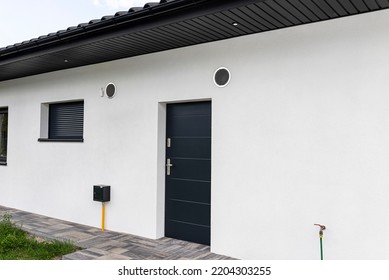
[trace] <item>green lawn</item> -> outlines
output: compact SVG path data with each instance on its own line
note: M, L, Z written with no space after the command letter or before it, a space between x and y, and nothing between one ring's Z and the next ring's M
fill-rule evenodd
M68 254L77 250L76 246L70 243L57 241L53 241L39 240L31 236L12 223L10 214L4 214L0 219L0 260L44 260L61 259L62 255Z

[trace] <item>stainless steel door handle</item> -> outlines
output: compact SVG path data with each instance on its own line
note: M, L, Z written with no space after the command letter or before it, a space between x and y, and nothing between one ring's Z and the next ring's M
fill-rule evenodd
M170 176L171 174L171 168L173 165L172 163L171 165L171 160L169 159L167 159L166 168L166 175Z

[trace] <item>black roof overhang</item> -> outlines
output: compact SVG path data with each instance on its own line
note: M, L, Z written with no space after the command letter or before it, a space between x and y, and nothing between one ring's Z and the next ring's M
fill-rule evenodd
M47 35L18 44L0 49L0 81L103 62L192 45L226 39L234 37L304 24L388 8L389 0L326 0L177 0L173 1L163 0L158 3L150 3L141 8L132 8L127 12L120 12L113 16L109 16Z

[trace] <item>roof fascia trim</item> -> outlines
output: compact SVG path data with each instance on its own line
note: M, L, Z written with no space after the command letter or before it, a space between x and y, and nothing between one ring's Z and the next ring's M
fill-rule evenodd
M195 0L189 1L185 0L162 3L136 12L118 17L114 17L97 23L90 26L86 26L60 33L58 33L54 36L35 40L31 42L5 49L0 54L0 65L5 65L13 62L20 61L45 54L49 54L79 46L103 40L118 37L172 23L182 21L228 9L232 9L241 6L266 1L264 0Z

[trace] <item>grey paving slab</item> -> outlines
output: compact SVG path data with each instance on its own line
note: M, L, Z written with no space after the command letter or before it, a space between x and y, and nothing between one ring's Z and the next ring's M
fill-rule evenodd
M111 253L103 256L101 256L96 258L96 260L131 260L131 258L123 255Z
M38 237L51 240L70 241L83 249L63 257L64 260L167 260L198 260L202 259L213 260L221 260L234 259L227 256L218 255L210 252L210 247L203 245L164 237L157 240L150 239L128 234L106 230L102 233L101 229L84 225L78 224L20 210L2 206L0 204L0 217L5 213L12 214L12 221L28 232Z

